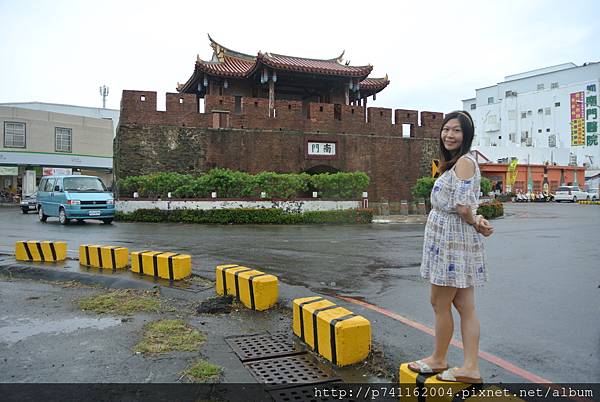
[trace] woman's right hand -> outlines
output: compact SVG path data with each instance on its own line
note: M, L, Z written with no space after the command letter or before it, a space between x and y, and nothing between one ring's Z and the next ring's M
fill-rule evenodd
M479 221L479 222L477 226L477 231L481 234L486 237L488 237L492 234L494 229L491 225L488 220L482 217Z

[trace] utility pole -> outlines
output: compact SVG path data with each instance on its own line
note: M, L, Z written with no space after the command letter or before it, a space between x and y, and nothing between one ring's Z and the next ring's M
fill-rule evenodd
M104 110L106 107L106 99L109 93L109 87L108 87L104 85L100 87L99 88L99 92L102 97L102 102Z

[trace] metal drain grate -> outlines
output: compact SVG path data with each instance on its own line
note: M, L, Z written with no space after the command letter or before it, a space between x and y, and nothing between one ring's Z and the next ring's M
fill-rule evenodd
M245 366L259 383L267 384L267 389L286 388L293 387L302 384L314 384L328 382L338 381L339 378L334 377L331 369L320 365L314 358L307 354L300 355L261 360L252 362L244 363Z
M296 355L306 353L302 347L296 344L290 336L284 333L276 333L274 334L260 334L240 336L234 336L225 338L225 340L240 359L243 362L276 357Z

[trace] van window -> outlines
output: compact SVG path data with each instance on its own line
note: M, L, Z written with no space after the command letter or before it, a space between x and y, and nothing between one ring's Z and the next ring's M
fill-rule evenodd
M45 178L41 180L38 187L38 191L45 191L44 189L47 182L47 179Z
M44 191L48 192L52 192L53 191L53 187L54 185L55 179L48 179L46 183Z
M63 183L64 191L79 192L103 192L107 191L107 189L100 179L96 177L68 177L63 179Z

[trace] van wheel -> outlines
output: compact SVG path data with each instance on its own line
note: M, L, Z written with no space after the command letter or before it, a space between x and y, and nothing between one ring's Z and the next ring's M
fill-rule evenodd
M28 209L22 208L22 213L24 214L28 214Z
M572 201L573 203L577 203L577 198L578 197L574 196Z
M48 216L43 213L43 210L41 206L39 206L38 211L39 220L42 222L46 222Z
M102 219L102 222L105 224L111 224L113 220L113 218L105 218L107 219Z
M61 208L59 211L59 220L60 224L65 225L69 224L69 220L66 215L64 208Z

